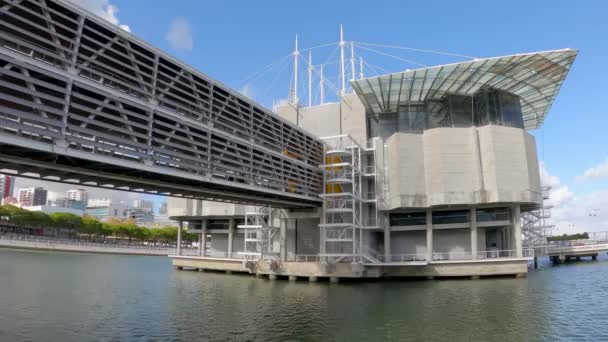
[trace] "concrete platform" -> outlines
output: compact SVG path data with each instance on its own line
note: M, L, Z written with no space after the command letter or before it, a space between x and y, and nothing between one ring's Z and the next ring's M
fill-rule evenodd
M370 279L404 277L422 278L429 279L455 277L469 277L473 279L490 276L524 276L528 269L528 258L514 258L459 261L419 262L411 264L363 264L341 263L331 264L315 262L288 262L248 261L236 259L184 256L170 256L174 267L181 269L208 270L255 274L258 277L268 277L274 279L308 279L312 281L322 278L326 279L335 278L334 281L340 278L361 279Z

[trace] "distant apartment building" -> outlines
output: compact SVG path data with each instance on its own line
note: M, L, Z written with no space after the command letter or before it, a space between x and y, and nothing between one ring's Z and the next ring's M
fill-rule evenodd
M86 190L80 189L74 189L66 191L66 195L65 206L71 208L83 210L86 208L88 199L88 194Z
M129 208L126 215L128 219L132 219L138 226L147 226L153 224L154 220L154 216L152 212L145 209L137 208Z
M30 206L24 207L22 208L26 209L30 211L37 211L42 212L47 214L58 213L68 213L79 216L83 216L83 210L81 210L59 206L45 205L37 205L35 206Z
M7 175L0 175L0 199L2 199L13 196L15 178L11 176Z
M19 203L22 207L26 207L46 205L47 203L47 190L41 187L36 187L34 188L29 188L19 189L17 198Z
M150 200L137 199L133 201L133 204L132 208L135 209L140 209L145 212L151 213L153 212L154 202Z
M112 217L122 219L127 218L127 207L122 203L117 203L112 201L111 199L104 198L102 199L89 199L85 211L85 215L93 217L101 221L104 221Z
M10 196L2 199L2 205L10 204L13 205L18 205L18 199L14 197Z
M162 202L160 205L158 213L160 215L166 215L168 214L167 207L167 202Z

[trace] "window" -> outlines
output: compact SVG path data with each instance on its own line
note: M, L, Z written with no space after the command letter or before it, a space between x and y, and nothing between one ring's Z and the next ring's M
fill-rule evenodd
M469 218L470 210L454 210L452 211L439 211L433 212L433 224L446 224L461 223L465 223L469 222Z
M385 140L396 132L413 133L421 133L426 129L441 127L461 127L482 126L490 124L520 128L524 128L520 100L518 96L506 92L493 89L483 89L473 96L467 96L452 94L447 94L441 99L428 100L422 103L414 103L399 105L398 112L384 113L367 116L368 137L380 137Z
M426 212L415 212L413 213L391 213L389 217L390 217L390 226L403 226L422 225L426 225Z
M507 221L510 220L510 212L508 208L478 208L476 211L477 222L503 221Z

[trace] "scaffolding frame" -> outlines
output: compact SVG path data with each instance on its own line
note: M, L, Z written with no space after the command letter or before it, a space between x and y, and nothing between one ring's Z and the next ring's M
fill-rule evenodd
M239 253L247 259L256 260L278 260L280 257L280 253L274 251L274 246L273 242L276 235L279 231L279 227L272 226L272 208L268 207L247 207L245 215L245 224L236 226L240 229L244 229L244 237L243 252Z
M364 246L363 230L371 227L364 220L364 209L371 204L376 212L374 226L377 224L377 206L375 202L376 196L363 196L362 192L364 177L375 177L375 161L372 156L373 168L366 172L362 156L368 150L360 145L348 134L320 138L325 142L324 149L324 158L325 164L319 165L323 171L323 192L320 196L323 200L320 228L320 257L326 262L347 262L360 263L374 260L367 255L368 246Z
M549 199L549 197L551 186L542 186L542 197L543 201L542 204L537 207L522 214L521 218L522 222L523 246L525 248L532 248L544 245L547 243L546 237L551 235L552 230L556 227L552 224L547 224L547 219L551 218L551 212L552 206L544 203Z

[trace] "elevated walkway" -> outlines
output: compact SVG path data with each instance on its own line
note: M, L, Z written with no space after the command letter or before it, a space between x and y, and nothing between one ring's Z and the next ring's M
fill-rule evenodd
M0 172L33 178L129 191L239 203L264 204L280 207L317 207L321 205L322 170L317 166L323 162L323 144L318 139L246 97L187 65L178 61L121 29L66 1L50 1L7 2L0 10L3 19L0 23L0 129Z

